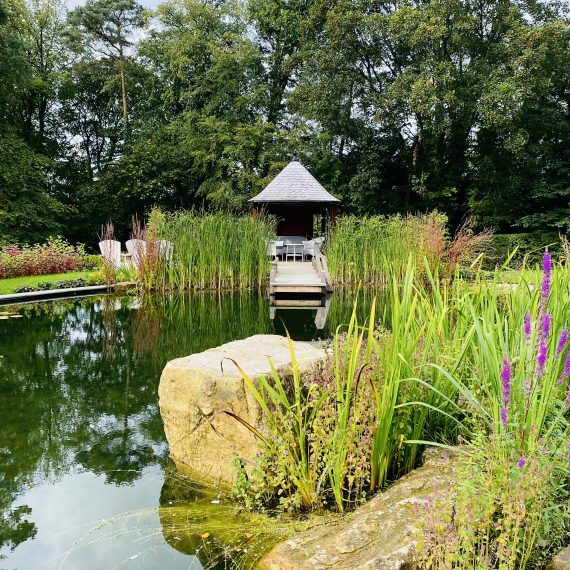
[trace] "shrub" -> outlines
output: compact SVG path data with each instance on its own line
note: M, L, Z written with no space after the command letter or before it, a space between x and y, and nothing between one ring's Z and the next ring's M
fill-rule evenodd
M502 568L506 570L523 569L537 558L535 546L539 541L543 543L551 541L556 534L564 534L568 521L567 493L563 491L567 461L563 449L553 450L542 444L523 459L517 449L496 437L490 438L481 433L465 450L467 454L456 460L452 473L453 480L448 488L440 491L428 504L417 547L419 567L428 569L446 570L470 568L487 569Z
M0 251L0 278L4 278L62 273L92 268L95 263L93 256L86 256L83 245L75 246L70 245L61 238L52 238L45 244L30 246L10 245L3 247Z
M539 262L546 247L556 256L563 254L563 252L558 234L554 232L534 232L532 233L500 234L493 235L487 248L484 260L484 268L491 269L498 265L502 265L516 249L516 252L510 262L514 264L521 264L525 258L531 263Z

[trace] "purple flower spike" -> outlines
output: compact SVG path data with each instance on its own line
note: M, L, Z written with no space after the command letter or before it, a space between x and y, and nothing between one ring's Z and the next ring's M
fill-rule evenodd
M524 332L526 341L529 342L531 338L532 333L531 314L527 313L524 318Z
M568 329L564 328L561 332L558 344L556 350L556 356L559 357L566 347L568 340Z
M520 458L517 463L517 467L520 469L524 468L526 465L526 459L522 458Z
M559 379L559 384L562 384L564 379L570 377L570 351L567 355L564 366L563 370Z
M503 358L502 363L501 373L502 393L502 400L503 406L501 409L501 421L504 427L506 427L508 418L508 406L510 402L511 392L511 368L509 360L507 358Z
M524 383L524 392L525 396L529 396L531 391L532 385L531 381L530 379L526 379Z
M508 420L508 408L504 407L502 407L500 413L500 418L503 425L506 428Z
M537 375L540 376L544 373L546 365L547 357L547 346L545 341L541 339L541 343L539 348L539 352L537 358Z
M549 296L550 295L551 285L552 259L549 252L545 251L543 258L543 266L542 264L543 272L542 288L541 303L541 313L544 313Z
M549 337L552 320L552 316L548 313L545 313L541 323L541 334L544 339L546 339Z

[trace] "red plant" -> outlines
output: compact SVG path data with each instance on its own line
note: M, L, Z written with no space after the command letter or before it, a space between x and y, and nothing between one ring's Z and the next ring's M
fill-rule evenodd
M458 229L448 249L447 258L448 268L452 271L462 262L468 260L474 256L474 254L481 250L491 242L493 234L491 230L484 230L479 233L474 233L471 228L471 218L467 218Z
M15 244L4 246L0 251L0 278L4 278L62 273L89 268L93 268L94 264L90 257L85 253L83 245L75 246L70 245L60 238L52 238L45 244L39 244L32 246L23 246Z

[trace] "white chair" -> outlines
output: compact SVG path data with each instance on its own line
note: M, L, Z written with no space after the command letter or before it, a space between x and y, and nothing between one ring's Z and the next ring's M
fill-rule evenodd
M135 239L126 241L126 247L135 268L138 270L144 261L147 253L146 248L147 246L145 241L138 239Z
M323 238L316 238L307 241L303 241L303 257L304 259L310 256L311 258L319 255L322 253L321 246L323 242Z
M279 240L271 240L268 244L267 253L269 257L273 260L284 253L284 242Z
M114 267L119 267L121 259L121 242L114 240L104 240L99 243L99 247L103 258Z
M159 255L164 261L169 262L171 261L173 255L173 251L174 245L173 243L167 240L157 240L158 246Z

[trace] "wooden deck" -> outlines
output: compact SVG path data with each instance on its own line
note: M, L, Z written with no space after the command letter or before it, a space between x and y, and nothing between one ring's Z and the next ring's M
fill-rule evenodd
M329 275L325 257L321 255L313 258L313 261L274 261L270 276L270 295L283 294L319 294L323 295L332 292L332 283Z

